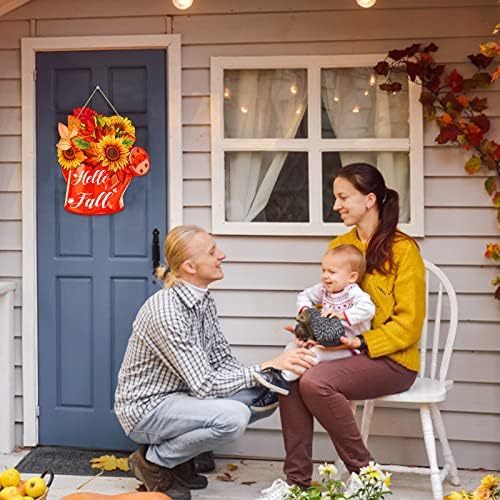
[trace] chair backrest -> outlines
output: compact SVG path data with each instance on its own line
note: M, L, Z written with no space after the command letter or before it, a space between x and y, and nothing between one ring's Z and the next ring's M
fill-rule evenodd
M437 266L424 259L426 271L426 317L424 322L420 346L420 365L419 376L425 376L445 382L449 366L455 340L458 322L458 305L455 291L449 279ZM443 311L446 307L446 297L448 301L449 309L448 313L449 317L447 332L443 320ZM440 354L440 347L444 340L444 351ZM429 324L433 319L434 325ZM432 307L430 298L432 295ZM443 329L444 335L441 335Z

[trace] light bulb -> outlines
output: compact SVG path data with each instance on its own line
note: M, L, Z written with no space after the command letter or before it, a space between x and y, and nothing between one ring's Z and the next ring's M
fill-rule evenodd
M224 89L224 94L223 94L225 99L230 99L231 97L231 89L227 87L225 88Z
M298 93L298 89L297 85L293 84L292 84L290 88L290 92L291 94L296 95Z
M355 1L359 4L358 5L364 8L369 8L376 4L376 0L357 0Z
M240 107L241 112L245 114L248 113L248 108L245 106L241 106L243 107Z
M360 111L360 110L359 106L354 106L354 108L352 110L353 113L359 113Z
M193 0L172 0L175 7L181 10L185 10L192 6L193 2Z

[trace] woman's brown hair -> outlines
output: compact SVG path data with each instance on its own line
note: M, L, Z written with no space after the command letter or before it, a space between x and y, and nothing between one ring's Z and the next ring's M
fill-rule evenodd
M393 243L395 239L406 238L416 243L414 239L397 229L397 225L399 221L399 196L397 191L386 187L385 181L380 171L372 165L364 163L354 163L340 169L337 177L343 178L350 182L360 193L367 195L371 193L375 194L379 217L379 225L369 242L366 254L366 271L370 273L376 271L384 275L388 274L394 270L394 264Z

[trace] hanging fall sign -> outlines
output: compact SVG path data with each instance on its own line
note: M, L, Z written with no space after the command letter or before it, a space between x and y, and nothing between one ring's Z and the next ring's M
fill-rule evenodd
M73 114L68 116L67 125L59 122L58 127L60 139L57 145L57 158L67 185L64 208L71 213L82 215L102 215L115 213L124 209L123 196L134 176L146 176L150 167L149 156L145 149L135 146L135 128L130 120L117 114L112 116L104 116L89 107L74 108Z

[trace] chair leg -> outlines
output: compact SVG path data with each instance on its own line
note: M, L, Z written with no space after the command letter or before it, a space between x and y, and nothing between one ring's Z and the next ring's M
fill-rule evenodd
M441 443L444 461L449 467L449 481L454 486L460 486L460 480L455 460L447 438L446 432L440 411L437 405L433 404L431 407L431 414L437 434Z
M429 404L423 404L420 408L420 413L425 445L430 467L431 477L431 483L433 494L433 500L443 500L443 491L439 468L437 462L436 447L430 408Z
M374 400L366 400L364 403L362 419L361 424L361 433L364 444L367 446L368 439L370 428L374 410L375 402Z

